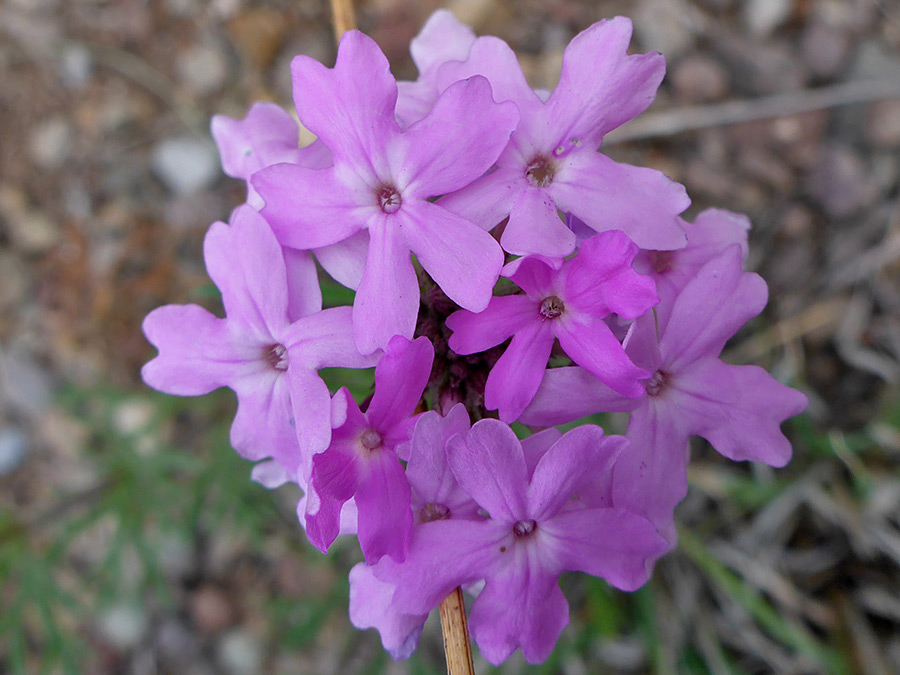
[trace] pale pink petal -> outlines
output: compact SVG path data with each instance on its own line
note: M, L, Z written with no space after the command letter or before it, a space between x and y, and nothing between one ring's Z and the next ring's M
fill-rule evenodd
M474 603L469 621L470 630L482 656L490 663L498 666L519 647L527 661L534 664L541 663L549 657L562 631L570 621L568 604L558 585L555 577L534 569L516 560L500 572L488 579L484 589Z
M358 563L349 572L349 614L351 623L358 629L376 628L379 632L384 649L388 651L394 659L405 659L410 657L417 647L420 635L428 614L417 615L401 614L394 609L392 601L396 585L380 581L373 574L371 568L363 563Z
M231 446L243 457L253 460L274 457L290 474L296 474L302 462L301 454L297 443L296 432L292 424L293 416L287 376L272 369L271 373L251 378L243 378L234 386L238 399L238 405L230 434Z
M452 84L438 99L428 116L409 127L401 137L406 156L400 175L395 177L399 183L407 186L403 192L414 198L424 199L445 194L464 187L483 174L492 166L509 141L509 136L515 129L519 116L515 105L510 102L502 104L493 103L489 82L482 77L474 77Z
M332 444L326 451L316 454L313 458L313 469L310 482L310 491L316 495L317 499L313 500L308 499L305 517L307 538L317 548L325 554L340 532L340 516L343 504L356 494L361 483L360 470L360 459L351 447L341 444ZM315 512L311 509L315 505Z
M251 472L251 480L259 484L268 489L275 489L293 480L281 464L274 460L269 460L258 463L254 466Z
M347 239L366 226L369 217L376 206L373 194L367 185L354 177L342 181L340 171L335 168L316 170L289 164L279 164L262 169L251 177L252 185L266 202L261 212L282 245L303 250L325 247Z
M554 181L548 188L559 208L572 213L597 232L619 229L640 247L658 250L678 249L685 245L686 239L678 216L690 203L683 186L673 181L657 170L616 163L598 152L573 152L560 162L560 168Z
M634 398L644 395L644 387L638 380L650 377L651 373L634 365L606 323L599 319L585 316L577 320L563 320L554 322L554 331L563 350L574 362L587 370L612 389L621 395Z
M557 206L550 192L542 188L530 187L522 191L512 205L508 223L502 234L500 242L506 252L518 255L539 254L549 257L565 257L575 249L575 235L564 223L558 212Z
M526 517L527 470L521 445L509 426L493 419L483 419L475 424L468 432L454 436L446 444L448 462L460 486L470 496L497 521L513 523Z
M524 295L494 296L485 310L479 313L460 310L450 315L446 321L446 325L453 333L449 340L449 347L458 354L471 354L484 351L503 342L527 326L538 322L538 304Z
M734 245L705 265L680 293L676 300L659 343L666 369L675 373L699 359L718 356L727 341L751 318L759 314L765 306L768 296L766 283L758 275L742 272L740 246Z
M369 234L367 230L362 230L335 244L315 249L314 251L316 258L322 267L331 277L346 287L356 290L361 282L365 267L368 254Z
M689 433L685 411L676 406L650 401L632 414L626 435L631 444L620 454L613 471L613 498L615 506L646 517L673 547L676 537L674 518L674 507L686 496L688 487L686 471L689 457Z
M560 80L547 103L548 118L555 120L558 128L566 130L565 138L576 138L595 150L604 134L637 116L649 106L665 73L665 58L658 52L628 56L627 51L632 31L631 20L622 16L596 23L576 36L565 49Z
M420 74L424 74L449 61L462 61L466 59L470 49L476 38L472 29L459 21L451 11L440 9L433 12L415 37L410 41L410 54Z
M494 171L483 176L462 189L444 196L435 203L440 206L476 224L483 229L490 230L508 216L516 199L523 190L530 189L523 172L516 167L499 167Z
M737 461L756 461L779 467L786 465L791 456L791 445L780 429L780 424L785 420L802 412L808 405L807 396L778 382L766 371L756 366L733 366L725 364L715 358L707 358L696 362L673 378L672 386L685 395L682 406L690 412L689 424L691 433L705 437L722 455Z
M352 308L344 306L326 309L306 316L291 324L284 335L284 343L288 350L291 365L296 364L315 369L332 367L365 368L374 366L378 359L378 354L360 355L353 338Z
M547 545L552 547L562 570L581 571L604 579L617 588L632 592L647 582L654 561L668 549L668 545L648 520L623 509L597 509L571 510L561 513L551 520L540 523L540 532L546 536Z
M168 305L153 310L144 320L142 329L149 342L159 350L159 355L142 367L141 375L147 385L162 392L183 396L203 395L223 386L230 386L236 380L265 372L264 349L253 337L236 332L227 320L217 318L203 308L196 305Z
M261 341L271 340L272 336L279 335L288 325L288 294L286 270L282 250L267 222L254 210L246 205L233 211L230 226L220 222L210 226L204 241L204 258L208 274L221 292L227 318L231 321L240 321ZM317 282L312 288L302 289L301 293L314 296L319 292Z
M559 439L563 434L557 429L553 428L549 428L533 434L521 441L526 463L528 468L529 482L532 478L536 467L541 458Z
M492 86L494 100L499 102L512 101L524 112L539 108L542 104L539 98L528 85L514 52L503 40L492 36L478 37L471 46L467 60L463 62L455 61L446 63L437 70L437 78L439 89L443 91L453 83L479 75L485 76Z
M309 56L296 56L291 64L295 103L301 122L327 146L338 160L357 166L372 169L373 162L377 164L384 150L385 138L400 130L394 119L394 111L397 98L397 87L386 58L374 41L359 31L353 30L345 33L340 42L335 68L330 70Z
M290 248L283 249L286 268L288 291L288 317L290 321L294 321L302 317L320 311L322 307L322 299L315 262L309 252Z
M366 269L358 289L353 308L353 333L355 342L361 354L369 354L386 346L393 335L413 336L419 308L419 286L406 241L394 224L383 219L370 227L370 239Z
M405 561L402 565L384 557L373 573L380 579L397 585L392 604L397 611L408 614L426 614L439 605L444 598L458 586L481 580L490 574L496 566L501 545L512 537L507 526L488 521L454 520L450 519L426 523L415 527Z
M614 462L628 442L625 438L618 436L605 436L602 428L592 425L583 425L567 432L545 453L536 466L528 490L528 502L529 516L539 522L554 517L580 488L596 477L610 471Z
M561 367L547 370L533 401L517 420L523 424L537 426L548 426L568 423L599 412L628 412L640 405L641 399L630 398L620 395L605 385L592 374L579 367Z
M325 383L314 370L309 370L301 366L292 366L287 369L294 423L302 458L327 449L331 439L331 396Z
M517 420L536 394L548 363L554 340L550 322L532 324L515 334L506 350L491 370L485 386L485 404L488 409L497 410L501 419L509 423Z
M279 106L269 102L257 102L252 105L243 120L232 119L223 115L214 115L211 121L211 133L218 147L224 172L231 177L247 180L253 173L266 166L276 163L294 161L298 153L298 127L293 117Z
M504 261L504 255L499 245L488 233L466 220L435 204L419 202L404 210L403 235L409 247L424 268L448 297L462 307L471 311L479 312L487 307Z

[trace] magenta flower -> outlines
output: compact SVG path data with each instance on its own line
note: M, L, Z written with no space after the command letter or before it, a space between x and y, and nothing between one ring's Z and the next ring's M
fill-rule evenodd
M490 409L498 409L500 418L507 422L514 422L528 405L540 386L555 339L570 358L622 395L636 397L645 393L639 380L650 375L632 363L603 319L613 312L628 320L640 316L658 301L652 280L634 271L631 266L639 248L620 232L612 231L599 234L584 242L578 254L563 264L560 271L537 257L521 258L508 265L503 273L525 290L525 294L494 297L485 311L477 314L462 310L448 317L447 326L454 332L449 341L450 348L460 354L470 354L486 350L512 337L510 344L489 374L485 389L485 406Z
M642 248L660 250L681 248L686 240L677 215L690 204L684 188L658 171L619 164L597 152L605 134L641 113L652 101L666 68L661 54L626 55L631 33L631 21L621 17L599 22L576 36L564 51L561 81L545 103L528 85L511 48L496 37L477 38L466 62L447 62L437 74L443 87L477 74L489 78L496 100L515 102L522 118L494 171L439 201L442 206L490 229L508 216L509 220L500 241L505 250L515 254L537 254L561 258L573 252L577 238L559 217L559 210L572 213L597 232L620 229Z
M360 356L352 339L349 308L337 308L319 311L320 304L294 323L289 322L286 268L280 247L265 220L247 205L234 211L231 224L213 223L204 241L204 255L209 275L221 292L227 318L219 319L198 305L168 305L152 311L144 321L143 328L148 340L159 349L159 355L144 366L142 376L147 385L172 395L202 395L225 385L237 393L238 409L231 431L231 444L242 456L254 460L273 457L293 476L303 469L312 453L327 447L331 436L330 393L316 371L324 367L360 368L374 366L375 356ZM302 289L320 299L317 287Z
M413 521L409 484L395 449L409 439L413 415L429 378L434 352L431 343L424 337L411 342L402 336L394 336L375 370L375 393L364 414L344 387L335 397L335 405L346 405L346 413L336 420L331 445L323 452L314 456L310 490L316 497L307 502L306 520L307 534L313 544L325 553L338 534L340 510L345 502L355 497L359 515L357 531L365 559L372 564L386 554L400 561L404 558Z
M779 429L782 422L806 409L807 396L776 381L762 367L725 365L718 357L728 339L748 320L759 313L767 302L766 283L757 275L741 271L741 246L734 245L702 267L678 295L666 322L660 322L658 339L653 315L639 318L626 349L633 360L654 374L644 382L647 395L638 401L624 401L600 382L571 367L549 370L534 400L519 420L526 424L561 424L602 410L633 409L626 434L632 445L619 459L614 472L614 504L646 515L672 543L675 539L673 510L687 492L688 439L692 434L704 437L722 454L731 459L757 461L778 467L786 465L791 455L791 445Z
M567 433L545 450L531 473L522 445L510 428L500 421L485 419L475 424L469 432L452 437L447 446L448 463L461 487L489 514L488 520L438 520L416 526L405 563L386 560L373 571L383 581L394 583L393 610L410 615L426 615L456 586L484 579L487 583L472 607L469 627L486 660L498 665L518 647L532 664L545 660L568 621L568 605L556 582L563 571L578 570L602 577L621 589L634 590L647 580L647 561L665 546L648 521L621 509L587 508L576 498L591 477L608 472L626 442L621 438L605 437L599 427L581 426Z
M342 37L335 69L330 70L308 57L298 56L292 63L298 113L303 124L320 138L335 156L333 168L314 170L290 164L275 165L254 174L252 182L267 204L262 211L282 244L298 249L313 249L343 241L366 228L369 235L368 257L353 307L354 338L365 354L385 346L393 335L413 336L419 304L418 282L410 256L411 252L444 292L459 305L476 312L486 307L504 259L501 249L489 234L471 222L430 202L430 198L461 188L492 166L519 119L514 104L495 104L487 80L476 77L446 89L425 118L402 132L394 117L398 89L384 56L372 39L354 30Z

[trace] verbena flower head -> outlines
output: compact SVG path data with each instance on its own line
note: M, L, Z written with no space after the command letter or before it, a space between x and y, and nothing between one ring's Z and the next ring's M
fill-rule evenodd
M618 164L598 152L604 135L649 106L665 70L660 54L627 55L632 25L623 17L597 23L575 37L564 52L560 84L550 93L530 89L510 47L495 37L480 38L444 11L435 13L411 47L419 78L397 85L377 44L355 30L342 38L334 69L300 55L292 64L295 102L301 123L318 137L310 147L298 147L296 122L275 104L254 104L243 121L217 116L211 124L226 173L248 183L247 203L208 231L203 252L209 274L222 293L224 319L194 304L155 309L144 321L145 334L160 353L142 370L146 383L164 392L195 396L225 385L238 393L238 407L230 438L238 453L256 462L251 477L270 489L292 481L305 491L296 508L311 544L325 552L339 535L357 536L365 560L350 571L350 617L356 627L378 629L384 646L396 659L414 651L428 614L458 585L477 593L470 619L472 635L487 660L498 665L519 648L530 663L546 660L568 620L568 604L557 583L563 571L585 571L627 591L644 584L655 561L675 543L674 508L687 492L688 439L701 435L726 457L783 466L792 452L779 424L805 407L807 399L754 366L730 366L718 358L727 340L765 305L768 293L762 278L744 271L749 223L743 216L707 209L690 224L679 216L689 203L684 188L653 170ZM345 387L332 394L317 371L334 367L375 368L374 392L357 402ZM323 308L315 259L335 280L357 291L352 307ZM624 438L585 424L563 434L555 427L601 411L629 414ZM519 290L492 296L501 273ZM517 420L535 431L521 441L507 424Z

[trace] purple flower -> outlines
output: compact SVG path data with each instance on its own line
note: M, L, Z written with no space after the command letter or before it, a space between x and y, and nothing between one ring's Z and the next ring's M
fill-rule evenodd
M365 413L361 411L346 389L341 389L335 397L335 404L345 406L345 413L336 419L331 445L322 453L314 455L309 494L316 497L308 501L305 518L308 538L324 553L338 535L340 510L345 502L355 497L359 515L357 531L365 559L371 563L386 555L401 561L405 556L409 535L413 523L409 484L395 449L409 439L412 419L430 375L434 351L426 337L411 342L402 336L395 336L390 342L375 371L375 393Z
M437 77L443 87L479 73L490 80L496 100L516 102L522 119L494 171L439 201L442 206L490 229L508 215L509 219L500 241L504 249L515 254L539 254L551 257L563 257L575 250L576 236L559 218L559 210L572 213L597 232L620 229L643 249L677 249L686 241L677 215L690 204L683 187L655 170L618 164L596 151L606 133L640 114L652 101L664 73L664 58L659 54L627 55L626 51L631 35L631 21L622 17L599 22L576 36L564 51L561 79L546 103L528 86L512 50L503 41L493 37L477 38L465 62L449 62L440 67Z
M603 319L613 312L628 320L640 316L658 301L652 280L634 271L631 266L639 248L620 232L612 231L599 234L584 242L578 254L564 263L560 271L537 257L521 258L508 265L503 273L525 290L525 294L494 297L485 311L477 314L462 310L450 315L446 325L454 332L449 341L450 348L463 355L483 351L512 337L511 343L488 375L485 391L485 406L490 409L498 409L500 418L508 422L515 421L532 400L542 380L555 338L569 357L622 395L638 398L645 392L638 380L650 374L633 364Z
M634 361L653 373L644 383L647 395L638 401L623 400L597 380L572 367L549 371L531 405L519 419L526 424L561 424L601 410L633 410L626 435L632 443L616 464L613 486L614 505L647 515L670 542L674 542L673 509L687 492L688 439L692 434L706 438L720 453L731 459L757 461L779 467L788 463L792 447L779 428L782 422L806 409L807 396L775 381L764 369L754 366L731 366L717 358L729 338L767 304L766 283L756 274L744 273L741 268L742 251L739 245L733 245L702 267L678 295L666 321L659 321L658 334L654 316L639 318L626 349Z
M519 119L514 104L495 104L487 80L477 77L450 87L442 94L427 117L402 132L393 115L398 91L384 55L371 39L354 30L342 37L335 69L328 69L308 57L299 56L292 62L297 107L301 121L334 153L334 167L317 171L285 163L258 171L251 180L267 204L262 211L282 244L301 249L313 249L343 241L364 229L369 233L368 257L353 307L354 338L365 354L385 345L393 335L413 336L419 304L418 280L410 257L410 251L445 293L459 305L476 312L486 307L503 261L502 251L490 235L471 222L430 202L430 198L461 188L492 166Z
M475 424L469 432L452 437L447 446L448 463L461 487L489 514L488 520L438 520L416 526L405 563L386 560L374 571L380 579L397 585L393 598L393 610L410 615L425 615L456 586L484 579L486 584L472 608L469 627L486 660L498 665L518 647L532 664L545 660L568 621L568 605L556 582L562 572L576 570L603 577L619 588L633 591L647 580L647 560L665 546L648 521L622 509L586 508L575 497L593 476L608 472L625 443L622 438L605 437L599 427L583 426L566 433L543 453L530 473L524 449L510 428L500 421L485 419Z
M201 395L226 385L237 393L238 409L231 431L231 443L242 456L253 460L274 457L290 475L307 472L306 463L313 452L327 447L331 435L329 390L316 372L323 367L371 367L377 358L360 356L353 342L348 307L320 311L319 287L302 289L312 295L307 314L293 323L289 323L287 280L283 254L268 225L256 211L246 206L234 211L230 225L214 223L205 238L204 255L209 275L221 292L227 318L217 318L198 305L168 305L152 311L142 325L148 340L159 349L159 355L143 367L142 377L149 386L174 395Z

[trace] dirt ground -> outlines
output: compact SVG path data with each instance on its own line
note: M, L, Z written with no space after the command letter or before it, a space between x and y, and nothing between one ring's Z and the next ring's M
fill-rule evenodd
M559 672L671 672L796 672L822 672L803 641L809 636L846 657L852 672L900 673L900 111L900 2L868 0L461 0L367 0L356 3L358 26L382 45L399 79L415 79L407 44L433 9L446 5L479 33L502 36L518 53L532 86L553 88L565 43L595 20L623 13L635 21L634 51L660 50L667 56L668 74L650 111L608 138L609 155L618 160L658 168L685 185L693 199L690 215L712 205L748 214L753 223L749 265L770 283L770 306L727 349L734 363L758 363L811 396L808 417L795 429L799 456L785 472L730 466L698 446L690 495L680 511L689 553L676 554L658 569L655 588L663 657L652 654L631 634L568 657ZM129 404L116 408L120 427L148 414L138 369L154 353L139 330L142 317L160 304L200 301L209 287L200 252L205 230L243 200L243 185L222 175L208 128L211 114L243 117L252 101L267 99L291 106L289 61L301 53L333 65L335 49L327 3L319 0L0 0L0 509L35 529L106 480L90 450L97 433L87 418L60 402L60 392L108 392ZM259 596L275 594L301 603L320 589L343 583L341 568L313 564L290 520L290 494L277 504L285 522L270 531L261 550L227 533L191 541L166 577L174 599L168 606L108 604L93 615L66 619L90 646L85 673L366 672L379 647L373 634L353 634L361 646L349 646L343 605L310 642L287 647L275 641ZM780 640L764 610L757 613L709 578L722 568L764 602L800 637ZM704 665L690 671L678 655L691 644ZM742 502L734 491L755 481L767 488ZM77 576L92 568L77 555L61 568ZM29 671L42 660L38 639L27 644ZM439 655L439 635L429 628L422 649ZM22 579L0 577L0 587L17 587Z

